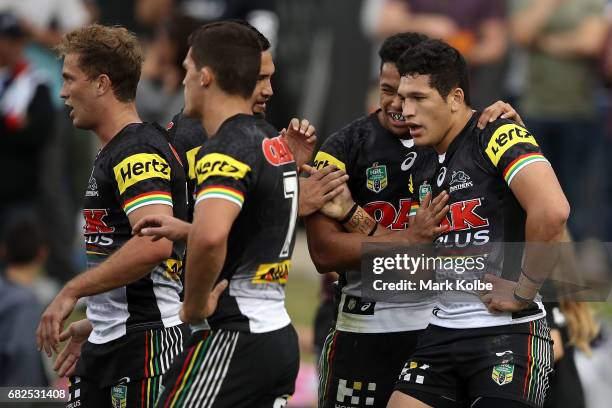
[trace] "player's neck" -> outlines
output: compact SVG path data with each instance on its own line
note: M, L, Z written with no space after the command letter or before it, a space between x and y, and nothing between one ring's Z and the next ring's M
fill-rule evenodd
M100 115L102 119L97 127L94 131L100 139L102 146L106 145L111 140L126 126L132 123L140 123L142 122L137 112L134 101L127 103L120 103L110 104Z
M451 124L445 135L439 144L435 145L434 148L438 154L444 154L448 149L450 145L457 137L465 127L469 121L473 113L472 109L468 106L466 106L454 114L452 119Z
M226 120L235 115L240 114L248 114L252 115L252 106L250 101L238 96L225 94L224 97L212 99L216 102L209 103L211 104L206 103L202 113L202 124L210 138L214 137L221 126Z

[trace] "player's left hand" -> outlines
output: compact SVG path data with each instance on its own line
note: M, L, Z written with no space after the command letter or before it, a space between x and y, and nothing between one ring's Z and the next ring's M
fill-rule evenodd
M59 377L68 377L72 376L76 367L76 364L81 354L81 347L87 340L89 335L93 329L90 321L86 319L83 319L71 324L65 331L60 334L60 341L70 340L69 341L57 358L53 368L57 373Z
M187 302L183 302L179 315L180 320L185 323L198 323L212 315L216 310L219 298L224 290L228 287L229 281L224 279L216 284L216 285L208 296L206 304L202 311L196 310L192 310Z
M300 120L296 118L292 118L287 128L281 131L281 135L288 145L293 155L297 165L298 170L311 159L316 142L315 127L310 124L308 120L304 119Z
M482 111L481 115L478 121L478 127L483 130L487 124L494 121L499 118L508 119L513 121L521 126L526 127L517 111L509 104L502 101L497 101Z
M40 322L36 332L37 342L37 347L39 351L44 350L49 358L52 356L52 352L57 352L57 346L60 340L60 332L62 331L64 322L73 310L78 298L69 294L63 288L60 292L42 314Z
M529 302L524 302L517 300L514 296L514 291L517 285L517 282L504 279L490 274L486 274L483 280L484 283L490 283L493 285L492 290L481 292L479 296L482 301L491 313L512 312L516 312L521 310L528 306Z

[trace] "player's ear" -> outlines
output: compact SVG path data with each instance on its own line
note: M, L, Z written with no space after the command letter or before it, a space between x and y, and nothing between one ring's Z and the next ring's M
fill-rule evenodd
M98 76L98 77L95 81L95 88L97 96L101 96L112 90L112 83L109 77L105 74L102 74Z
M450 104L451 112L455 112L457 111L464 105L465 97L464 91L459 87L452 89L447 99L448 100Z
M208 87L212 82L214 78L214 72L207 66L205 66L200 69L200 86L204 87Z

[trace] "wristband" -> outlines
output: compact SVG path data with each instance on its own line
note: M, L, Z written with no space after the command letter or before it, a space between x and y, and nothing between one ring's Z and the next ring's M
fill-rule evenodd
M357 205L359 204L355 203L354 204L347 214L339 221L341 224L345 224L346 223L350 220L357 210L359 206Z
M513 294L514 298L520 302L527 303L527 304L532 302L533 299L527 299L520 296L516 294L516 288L513 292Z
M544 282L538 282L529 277L522 271L516 286L514 290L514 295L517 299L529 302L531 302L536 296L543 283Z
M354 232L365 235L372 233L374 227L377 223L364 209L359 206L357 207L351 216L350 219L342 224L345 229L350 232Z

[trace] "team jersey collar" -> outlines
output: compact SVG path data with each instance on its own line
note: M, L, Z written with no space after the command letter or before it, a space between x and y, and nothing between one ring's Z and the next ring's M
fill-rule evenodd
M479 116L479 112L473 111L472 115L464 127L450 144L446 152L437 156L440 164L448 160L452 157L454 153L459 147L467 135L471 134L473 130L477 124L477 120Z
M238 113L226 119L219 127L216 133L215 132L215 136L219 134L224 128L230 126L235 123L239 123L243 121L252 121L257 119L257 117L252 114L250 114Z
M410 149L414 147L414 141L411 137L403 138L394 135L387 129L383 127L378 118L378 114L383 110L379 108L374 112L369 115L369 118L372 122L374 127L379 131L388 134L395 139L400 141L403 146Z

